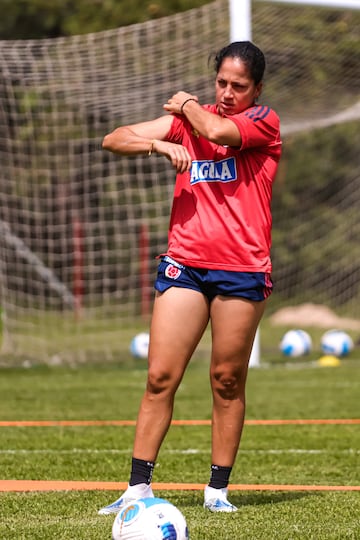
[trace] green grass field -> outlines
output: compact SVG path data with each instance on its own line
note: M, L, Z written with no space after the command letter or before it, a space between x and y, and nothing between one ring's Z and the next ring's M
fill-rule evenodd
M179 507L187 519L191 540L281 540L300 539L329 540L360 539L360 491L259 491L233 491L230 498L240 509L233 515L212 514L202 509L202 491L157 491L157 495L166 498ZM12 368L0 370L0 420L94 420L135 419L146 376L146 362L129 360L120 364L82 366L77 368L40 366L29 369ZM249 425L245 426L241 448L231 479L232 484L283 484L337 486L360 486L360 425ZM1 479L127 481L134 426L4 427L0 429L0 459ZM311 360L286 364L279 360L249 372L247 419L360 419L359 392L360 359L355 351L336 368L320 368ZM1 492L0 497L1 509L0 540L41 539L110 539L113 516L97 516L97 509L117 497L119 492L107 491L20 492ZM172 426L162 448L154 476L154 482L178 482L207 483L210 461L210 426ZM211 414L207 359L195 355L177 395L174 419L209 419Z

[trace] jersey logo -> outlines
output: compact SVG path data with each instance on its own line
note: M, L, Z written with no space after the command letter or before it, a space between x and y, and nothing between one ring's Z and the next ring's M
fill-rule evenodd
M223 182L225 183L235 181L237 178L236 166L234 156L220 161L215 161L211 160L207 161L203 160L193 160L190 172L190 184L192 185L201 182Z

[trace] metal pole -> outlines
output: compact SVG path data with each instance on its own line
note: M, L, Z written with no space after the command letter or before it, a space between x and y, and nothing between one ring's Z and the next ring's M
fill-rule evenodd
M231 42L237 41L250 40L252 35L251 26L251 0L229 0L230 31L230 38ZM260 333L258 327L255 337L249 362L249 367L258 367L260 364Z
M251 0L229 0L230 24L230 40L233 41L251 40Z
M319 6L327 8L352 9L360 9L360 0L270 0L271 2L289 4L289 5L293 4L297 4L311 6ZM242 3L242 0L239 0L239 3ZM269 1L267 0L259 0L262 1Z

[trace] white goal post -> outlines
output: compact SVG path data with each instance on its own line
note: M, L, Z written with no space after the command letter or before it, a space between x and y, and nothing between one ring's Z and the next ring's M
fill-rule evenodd
M251 0L242 0L241 2L234 0L229 0L230 26L230 41L252 40L251 25ZM260 328L258 328L256 332L255 336L249 361L249 367L260 367Z
M297 4L305 6L315 6L331 8L350 9L360 9L360 0L258 0L261 1L270 1L275 3L292 4ZM232 0L233 4L237 0ZM242 2L238 2L239 4Z

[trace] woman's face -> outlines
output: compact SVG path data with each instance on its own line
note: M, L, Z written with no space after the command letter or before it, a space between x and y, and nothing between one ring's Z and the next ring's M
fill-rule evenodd
M263 83L255 84L245 63L238 58L225 57L217 74L215 87L216 91L216 103L219 114L228 115L232 115L243 111L254 104L256 98L260 95Z

